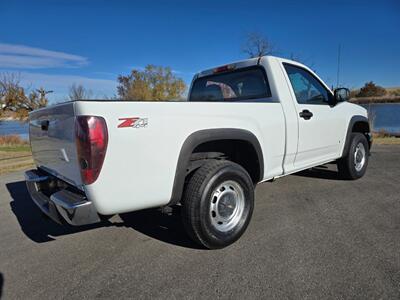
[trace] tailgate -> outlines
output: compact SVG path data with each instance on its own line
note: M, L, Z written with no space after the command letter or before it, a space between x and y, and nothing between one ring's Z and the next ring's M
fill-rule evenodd
M75 140L75 125L74 102L70 102L53 106L32 112L29 116L29 131L31 147L34 160L37 166L66 181L76 186L81 186L82 184Z

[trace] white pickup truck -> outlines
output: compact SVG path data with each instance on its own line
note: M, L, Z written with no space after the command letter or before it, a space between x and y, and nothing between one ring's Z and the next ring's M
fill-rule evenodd
M297 62L270 56L264 56L206 70L195 75L186 101L167 102L135 101L72 101L33 111L29 116L31 149L37 168L26 172L27 187L33 200L43 212L59 223L80 225L98 222L105 216L156 207L180 205L183 224L192 239L207 248L222 248L234 242L243 234L251 218L254 205L254 189L256 184L330 162L338 162L338 176L349 179L361 178L366 170L372 141L366 109L346 101L350 92L342 87L332 92L324 82L307 67Z

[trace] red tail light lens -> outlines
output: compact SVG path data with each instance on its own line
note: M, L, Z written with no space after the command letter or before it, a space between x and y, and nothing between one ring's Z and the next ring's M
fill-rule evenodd
M226 65L224 66L218 67L213 70L214 75L216 73L226 72L232 70L236 69L235 68L235 65Z
M77 149L78 159L80 166L81 177L84 184L90 184L96 181L100 173L106 153L108 141L108 135L106 123L102 117L92 116L77 116L75 124L75 132Z

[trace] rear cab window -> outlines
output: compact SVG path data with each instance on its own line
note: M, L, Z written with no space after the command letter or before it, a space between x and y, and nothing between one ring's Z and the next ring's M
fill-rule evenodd
M235 70L226 71L222 73L218 73L198 78L193 82L191 92L189 96L189 101L232 102L244 102L248 101L253 102L275 102L271 100L271 93L266 74L264 69L258 65L253 67L243 68Z

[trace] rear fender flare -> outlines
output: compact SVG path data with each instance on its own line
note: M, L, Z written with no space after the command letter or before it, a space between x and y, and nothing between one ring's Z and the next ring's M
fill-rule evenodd
M191 154L192 154L194 149L201 144L207 142L221 140L241 140L250 143L254 148L257 155L259 165L260 175L259 181L263 180L264 172L264 164L262 148L256 136L248 130L232 128L224 128L220 129L209 129L197 131L187 137L182 146L178 159L175 175L171 198L168 205L173 205L179 202L182 196L185 180L187 173L187 167L189 166Z

